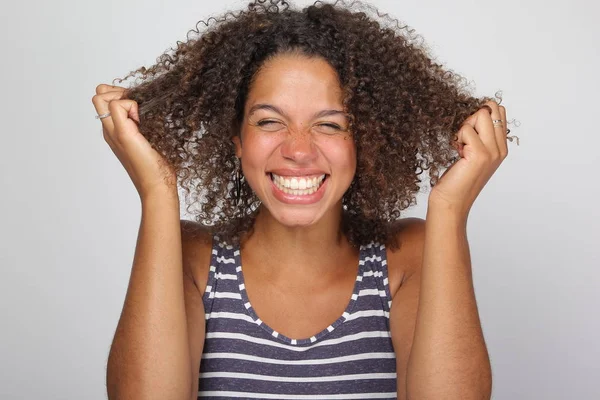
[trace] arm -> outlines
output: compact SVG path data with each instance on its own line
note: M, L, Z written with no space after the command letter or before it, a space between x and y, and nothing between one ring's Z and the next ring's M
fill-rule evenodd
M184 292L191 293L191 278L183 272L181 231L179 215L179 203L176 195L167 194L146 198L142 202L142 217L127 295L110 351L107 368L107 384L108 398L112 400L129 399L162 399L188 400L192 394L192 382L190 348L188 337Z
M409 254L420 253L422 258L412 257L406 277L394 298L390 314L393 344L397 354L398 398L414 400L442 399L491 399L492 375L490 362L482 332L475 297L466 228L468 215L473 203L491 176L508 154L506 135L506 110L491 100L481 109L466 120L458 134L457 147L461 158L444 173L430 195L426 221L421 234L421 245L413 242Z
M407 399L490 399L492 379L490 362L483 336L478 314L472 278L470 257L466 233L466 218L456 217L451 213L430 204L425 225L422 265L420 270L411 277L413 287L420 286L414 336L407 367L406 384Z

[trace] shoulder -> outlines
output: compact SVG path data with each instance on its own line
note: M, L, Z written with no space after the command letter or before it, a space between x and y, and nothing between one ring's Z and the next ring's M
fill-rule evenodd
M386 246L386 252L390 290L393 299L401 285L412 275L420 270L422 260L422 256L425 233L425 220L420 218L414 218L410 217L396 221L393 227L394 237L398 245L397 249Z
M183 271L192 277L196 286L203 296L208 278L208 274L212 252L212 235L209 228L195 221L184 220L180 220L182 248Z

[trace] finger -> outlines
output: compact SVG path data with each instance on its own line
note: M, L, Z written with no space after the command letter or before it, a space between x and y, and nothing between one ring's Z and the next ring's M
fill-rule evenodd
M483 152L487 152L486 146L483 142L480 134L469 124L463 124L457 135L458 139L457 141L460 148L459 152L461 157L465 158L469 158L475 154Z
M498 136L498 142L500 154L501 158L503 159L507 156L508 152L507 127L508 119L507 121L506 111L505 107L501 106L499 107L502 118L504 124L504 128L501 136Z
M482 108L468 118L465 122L475 129L475 130L479 135L483 143L491 155L499 156L499 150L495 134L495 130L492 121L493 115L499 115L497 103L488 100Z
M500 142L503 140L506 141L506 124L500 110L500 106L494 101L490 101L485 104L488 104L492 110L491 116L492 123L494 130L494 138L496 142L496 145L498 149L498 155L500 155L500 150L501 146ZM492 120L500 120L502 122L494 124Z
M99 115L105 114L109 112L109 102L120 99L122 95L123 91L104 91L103 93L95 95L92 99L94 105L97 113ZM110 133L114 130L114 124L111 116L100 119L100 120L104 129Z
M112 137L117 142L119 142L119 136L128 134L132 129L137 130L137 126L133 117L138 115L137 103L133 100L123 99L125 100L114 100L110 102L108 106L115 128Z
M125 88L123 87L111 85L103 84L101 84L96 87L96 94L102 94L109 91L125 91Z

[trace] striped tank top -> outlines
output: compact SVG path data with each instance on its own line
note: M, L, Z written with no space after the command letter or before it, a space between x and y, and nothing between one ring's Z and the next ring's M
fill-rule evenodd
M345 311L337 320L314 336L303 339L291 339L272 329L259 318L249 301L245 288L239 248L220 241L216 236L213 241L211 261L207 285L203 299L206 323L205 340L200 367L198 399L212 398L253 399L396 399L396 360L389 329L389 312L392 304L388 281L385 246L375 243L360 247L359 266L353 292Z

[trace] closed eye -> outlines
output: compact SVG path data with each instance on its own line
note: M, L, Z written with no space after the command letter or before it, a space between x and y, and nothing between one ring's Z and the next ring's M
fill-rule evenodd
M341 129L341 127L337 125L333 124L319 124L319 126L323 126L332 128L333 129L337 129L337 130Z
M261 120L255 125L262 126L260 127L270 124L280 123L280 122L272 120Z
M273 127L274 124L283 124L279 121L273 120L262 120L256 123L256 125L260 127L268 126ZM330 129L339 130L343 130L339 125L330 123L321 123L323 124L319 124L316 126L323 127Z

